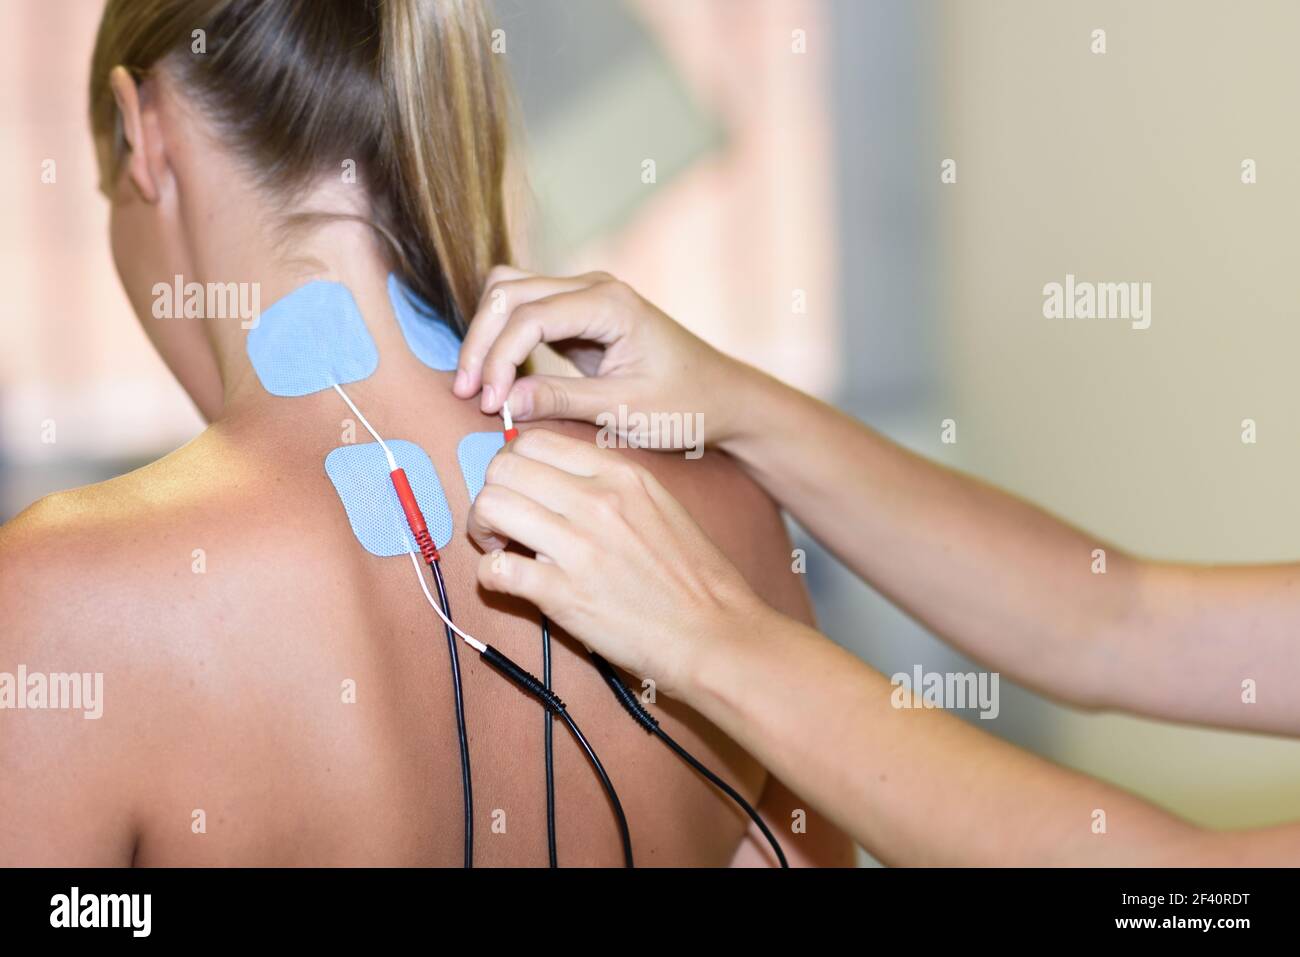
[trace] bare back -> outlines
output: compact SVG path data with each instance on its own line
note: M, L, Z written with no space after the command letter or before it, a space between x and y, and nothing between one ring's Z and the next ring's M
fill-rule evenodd
M276 400L276 414L219 423L181 450L127 477L44 500L0 531L0 671L103 672L104 717L33 711L0 712L0 818L0 863L187 865L460 865L462 853L461 776L446 638L405 557L377 559L359 546L322 464L349 415L335 395ZM627 812L638 865L726 865L746 838L748 823L734 807L628 718L597 675L579 644L558 633L553 644L554 685L607 767ZM474 581L479 554L463 535L468 498L455 455L463 435L500 426L450 395L446 378L401 359L389 376L356 385L352 396L384 436L414 441L429 452L457 525L442 561L455 622L541 674L541 638L537 610L480 591ZM473 775L476 866L546 864L542 709L461 645L460 651ZM772 502L726 458L627 452L638 456L681 501L766 599L786 613L808 622L807 596L790 566L788 538ZM621 858L614 814L585 756L558 723L555 742L558 847L561 866L619 865ZM659 695L651 707L672 735L757 804L767 784L766 771L690 710ZM589 426L562 425L569 434L593 436ZM831 857L842 864L844 844L833 838Z

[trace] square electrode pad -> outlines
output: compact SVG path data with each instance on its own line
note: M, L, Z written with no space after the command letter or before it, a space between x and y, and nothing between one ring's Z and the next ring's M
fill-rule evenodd
M394 313L410 350L424 364L437 371L452 371L457 367L461 341L456 334L435 310L399 281L394 274L390 274L387 283L388 292Z
M273 395L289 397L301 396L368 378L378 367L378 352L352 295L341 283L319 280L305 285L277 301L261 315L258 323L248 333L246 347L250 361L264 388Z
M376 443L343 446L332 450L325 459L325 471L335 487L357 539L368 552L381 558L406 554L413 540L390 476L390 468L381 446ZM451 541L453 530L451 511L430 458L418 445L402 440L386 440L399 466L404 470L435 545L441 549Z
M504 433L497 431L472 433L465 436L458 445L457 455L471 503L475 500L484 485L486 470L492 458L504 444Z

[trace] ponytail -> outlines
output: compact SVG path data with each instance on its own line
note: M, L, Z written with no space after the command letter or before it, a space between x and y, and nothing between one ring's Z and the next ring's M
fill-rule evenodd
M510 261L503 189L509 108L500 57L491 52L492 30L483 3L464 0L381 0L381 78L387 97L384 151L393 163L392 178L397 190L396 203L409 221L410 235L419 239L419 260L441 264L462 333L492 265Z
M320 176L337 175L342 162L353 159L369 194L373 225L389 242L400 279L463 333L491 266L511 260L503 193L510 103L502 58L492 51L493 32L485 0L108 0L96 42L90 88L92 128L101 147L103 182L112 181L125 148L107 75L115 65L125 65L138 79L164 65L269 188L286 198ZM206 50L192 49L192 34L202 28Z

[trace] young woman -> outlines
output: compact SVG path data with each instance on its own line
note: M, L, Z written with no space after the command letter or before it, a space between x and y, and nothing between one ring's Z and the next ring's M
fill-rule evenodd
M237 864L460 865L463 852L461 765L445 636L405 557L376 559L357 543L323 462L360 425L331 389L290 399L269 395L251 368L239 319L154 318L155 283L257 283L264 306L319 277L348 286L381 356L377 372L347 390L382 435L417 442L433 459L458 529L442 560L456 622L540 674L542 648L536 608L476 591L477 555L463 535L469 503L455 455L464 434L499 429L501 421L450 395L450 375L431 371L412 355L393 316L385 280L392 271L460 329L474 310L490 264L509 255L502 199L507 95L483 5L473 0L109 0L93 57L90 109L111 216L112 251L126 292L152 342L211 425L187 446L128 476L43 499L0 530L0 671L103 673L102 718L55 710L0 710L0 864L169 865ZM604 762L625 807L638 864L713 864L766 860L740 812L623 713L580 646L556 636L553 683ZM542 708L461 647L478 865L547 864ZM760 590L793 619L810 622L807 597L785 567L789 546L772 502L725 457L693 462L641 456ZM800 803L735 744L687 708L660 697L652 707L670 733L769 814L793 862L846 863L849 844L837 830L814 818L797 834L788 825ZM558 864L621 865L620 841L611 806L584 755L560 727L554 737Z
M624 285L603 274L559 279L498 269L488 297L500 307L480 310L462 347L455 391L494 413L507 398L518 419L595 419L621 404L643 413L682 409L704 415L707 439L730 453L844 563L965 653L1050 696L1083 708L1121 710L1168 720L1300 736L1300 565L1200 567L1143 561L1106 546L1106 574L1093 574L1098 541L1016 498L906 452L845 415L714 351ZM486 548L479 579L488 589L530 599L583 642L692 705L730 733L880 859L902 864L1167 865L1296 864L1300 859L1300 823L1226 833L1199 828L1116 787L1036 758L938 710L899 707L898 688L852 655L765 603L655 476L592 445L536 428L495 458L471 514L471 534ZM516 377L516 368L540 341L572 349L585 378ZM548 560L491 552L509 541L523 545ZM656 447L672 447L667 433L655 435ZM653 598L656 615L639 613Z

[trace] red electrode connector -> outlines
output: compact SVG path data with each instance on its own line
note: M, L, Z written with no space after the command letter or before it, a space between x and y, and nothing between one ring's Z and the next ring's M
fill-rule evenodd
M419 507L404 470L399 468L390 471L390 477L411 530L422 555L427 563L433 563L439 559L439 553L428 531L424 517Z
M503 403L501 413L503 420L503 426L504 442L508 443L517 437L519 433L514 425L508 401Z

